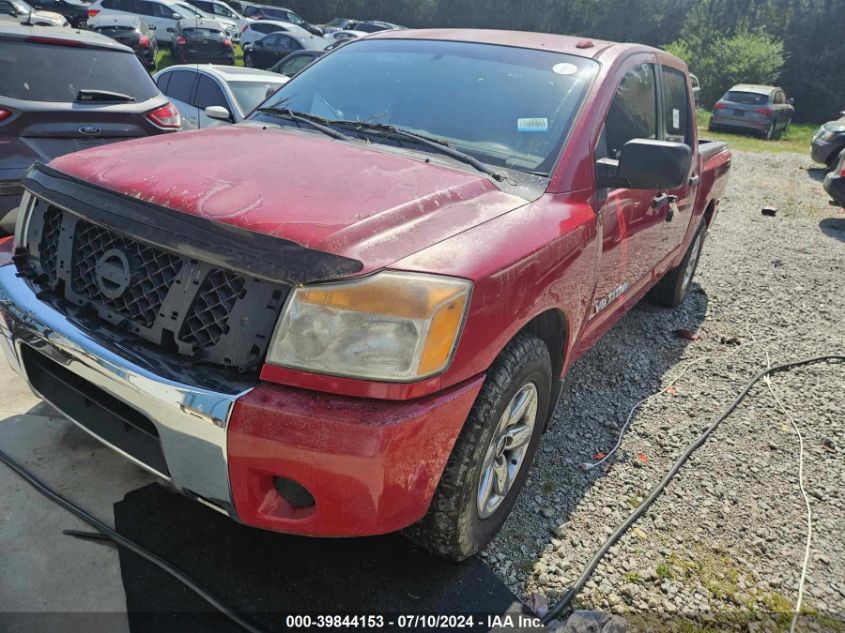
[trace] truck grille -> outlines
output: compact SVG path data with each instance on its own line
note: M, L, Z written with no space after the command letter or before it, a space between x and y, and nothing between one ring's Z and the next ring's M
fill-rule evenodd
M79 220L77 224L71 271L71 282L76 293L92 301L102 303L125 318L148 327L152 326L166 296L182 268L184 263L182 258L148 245L137 242L99 226ZM120 295L114 298L106 297L99 286L97 269L98 261L113 248L127 254L133 265L132 284Z
M245 282L239 275L217 269L207 275L184 323L181 338L188 342L204 347L216 344L228 330L227 322L233 306L245 293Z
M244 371L255 371L262 361L280 310L288 291L287 286L249 277L238 272L224 269L136 239L117 230L99 225L40 200L36 200L27 231L28 260L23 272L38 289L57 299L62 309L96 315L103 325L156 346L165 352Z

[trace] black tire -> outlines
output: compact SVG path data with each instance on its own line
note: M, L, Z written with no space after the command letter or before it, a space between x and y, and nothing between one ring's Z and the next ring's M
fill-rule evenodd
M486 379L452 451L426 516L419 522L406 530L408 536L436 555L457 561L463 560L476 553L496 535L513 507L533 460L548 413L552 375L550 355L546 345L534 335L520 332L502 351L487 373ZM480 516L478 496L485 458L489 450L494 450L492 442L505 410L517 394L532 384L536 389L537 403L536 416L524 456L498 506L485 519Z
M253 67L253 63L252 56L248 53L246 54L245 54L243 59L244 61L244 65L247 67Z
M706 223L702 221L693 238L683 259L678 266L668 271L652 290L649 296L652 301L665 307L674 308L680 305L688 296L698 264L706 232ZM685 275L689 271L689 278Z
M87 26L87 17L82 17L75 19L71 26L75 29L85 29Z
M769 124L767 130L763 134L764 140L772 140L776 138L775 125L774 121Z

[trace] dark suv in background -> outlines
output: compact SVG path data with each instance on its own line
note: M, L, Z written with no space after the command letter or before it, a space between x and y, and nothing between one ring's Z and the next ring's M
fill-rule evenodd
M89 21L88 26L89 30L109 37L131 48L147 70L154 71L156 67L156 57L158 50L158 45L155 31L138 16L119 14L98 14Z
M220 28L220 24L211 19L197 19L192 18L180 20L177 24L172 47L173 58L180 63L212 63L234 65L234 52L232 42L228 34Z
M47 162L58 156L101 144L179 130L181 123L179 113L161 93L131 49L100 34L42 27L0 26L0 58L3 62L0 78L0 171L0 232L12 233L16 208L23 190L19 183L27 169L36 161Z

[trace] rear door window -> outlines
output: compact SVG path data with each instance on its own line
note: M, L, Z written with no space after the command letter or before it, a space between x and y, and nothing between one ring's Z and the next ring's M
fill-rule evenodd
M157 95L159 90L133 53L95 48L83 48L7 40L0 42L0 95L12 98L37 101L74 102L80 90L102 90L128 95L136 101L145 101Z
M690 144L690 112L688 95L687 80L683 72L670 67L662 66L661 71L663 98L663 110L664 136L665 140Z
M159 88L164 94L168 94L168 86L171 76L174 72L168 72L160 75L156 81Z
M170 72L170 79L167 88L166 94L174 99L187 103L191 103L192 101L194 84L196 79L196 73L184 70L179 70Z

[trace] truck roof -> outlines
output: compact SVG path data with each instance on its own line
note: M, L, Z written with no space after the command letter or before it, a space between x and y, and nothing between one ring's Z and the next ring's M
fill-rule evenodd
M596 59L605 52L610 53L612 49L629 51L633 48L659 53L659 49L637 44L622 44L604 40L547 33L484 29L404 29L381 31L372 34L366 39L419 39L457 41L499 45L552 51Z

